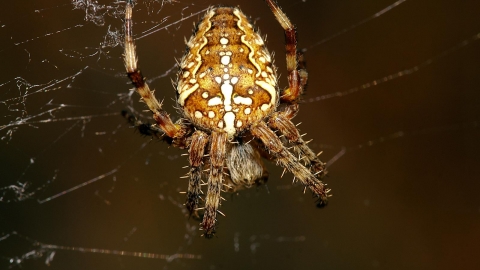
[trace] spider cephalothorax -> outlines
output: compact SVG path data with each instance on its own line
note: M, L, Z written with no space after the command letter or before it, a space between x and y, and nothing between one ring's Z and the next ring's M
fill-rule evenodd
M198 215L198 210L203 210L203 218L201 226L207 239L214 235L216 219L222 191L232 191L264 183L268 176L262 161L262 157L276 162L294 175L305 187L310 189L318 200L318 206L326 206L328 190L320 179L326 174L324 165L302 139L296 127L291 121L298 111L298 102L306 84L307 74L303 64L297 60L296 35L293 25L273 0L265 0L285 31L287 64L289 88L280 92L277 84L276 69L262 38L239 9L234 7L218 7L209 9L199 23L193 35L188 42L186 52L181 61L176 85L177 103L183 114L181 119L174 123L154 96L137 67L137 60L132 34L132 1L127 1L125 23L125 64L128 75L138 92L153 114L156 124L151 126L141 125L144 133L157 134L162 130L164 139L172 145L188 149L190 167L186 206L191 214ZM204 179L207 184L207 190L204 198L201 188Z

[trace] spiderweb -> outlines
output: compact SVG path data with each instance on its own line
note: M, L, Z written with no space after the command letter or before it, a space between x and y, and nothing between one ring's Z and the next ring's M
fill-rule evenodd
M0 203L0 269L174 269L185 268L220 269L287 268L368 269L373 267L419 269L473 268L478 261L475 250L480 214L478 173L480 96L480 21L476 12L480 5L471 1L300 1L278 1L299 30L299 48L304 48L310 77L307 95L295 120L315 151L328 163L330 173L326 180L334 193L330 207L320 210L314 208L313 200L299 186L291 185L291 175L280 179L282 169L269 164L270 178L267 186L227 195L221 210L228 216L219 218L218 238L208 241L201 238L197 220L189 219L183 205L187 180L178 178L186 173L184 152L136 133L121 115L121 110L128 110L143 120L151 120L128 83L121 58L123 37L122 21L124 2L48 0L29 3L14 1L1 11L0 140L1 158ZM140 1L134 8L134 27L140 67L166 108L174 115L174 91L170 82L177 70L175 59L183 55L184 38L191 34L192 26L214 1L165 1ZM286 86L282 30L262 0L254 1L222 1L224 5L240 6L268 37L268 48L275 53L282 86Z

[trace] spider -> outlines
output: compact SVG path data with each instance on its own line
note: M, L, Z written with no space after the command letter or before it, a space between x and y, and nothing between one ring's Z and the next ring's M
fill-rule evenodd
M203 212L201 227L206 238L211 238L216 233L216 219L220 203L222 191L233 191L265 183L268 177L262 158L274 161L279 165L293 174L295 178L312 191L319 207L326 206L329 190L321 180L326 173L325 165L308 146L291 120L299 111L299 100L304 91L308 75L305 69L301 54L297 53L295 28L274 0L265 1L284 30L285 36L288 79L289 88L280 90L277 84L276 68L262 38L238 7L214 7L209 9L198 24L186 47L186 51L179 64L179 70L175 84L177 103L182 117L174 123L150 89L137 65L136 51L132 34L132 16L133 0L126 2L124 60L128 76L142 100L152 112L156 125L135 124L144 134L157 135L172 145L188 150L189 162L189 182L185 204L191 216L199 217L198 210ZM201 187L204 183L208 188L204 197ZM206 183L201 179L206 177Z

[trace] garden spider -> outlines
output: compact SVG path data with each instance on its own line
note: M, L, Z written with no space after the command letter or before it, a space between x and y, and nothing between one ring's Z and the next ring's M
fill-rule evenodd
M298 112L300 96L303 92L307 81L307 74L302 61L297 61L296 33L293 25L273 0L265 0L285 32L287 65L289 88L280 91L277 82L276 69L260 35L253 28L246 16L237 7L211 7L198 24L193 35L187 43L186 52L181 60L176 85L177 103L182 116L175 124L150 89L137 66L137 58L132 33L132 0L127 0L125 15L125 44L124 59L128 77L153 115L156 125L135 125L142 128L144 134L156 134L165 133L161 137L172 145L188 150L190 167L186 206L191 215L199 216L197 210L203 210L202 228L206 238L211 238L216 230L215 226L222 190L231 191L264 183L268 177L260 156L274 161L294 175L297 180L310 189L318 200L317 204L320 208L326 205L329 191L320 179L326 174L325 165L307 145L291 120ZM206 197L202 199L202 175L208 176ZM200 207L200 200L204 200L204 206Z

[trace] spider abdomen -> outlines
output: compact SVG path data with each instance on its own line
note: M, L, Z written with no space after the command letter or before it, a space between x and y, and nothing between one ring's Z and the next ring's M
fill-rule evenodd
M275 70L270 53L268 52L260 35L255 31L245 15L237 8L225 7L211 8L199 23L195 32L187 44L187 52L181 60L177 83L178 104L183 108L185 116L196 126L207 131L225 131L231 137L247 129L253 124L263 119L276 109L278 97L278 90Z

